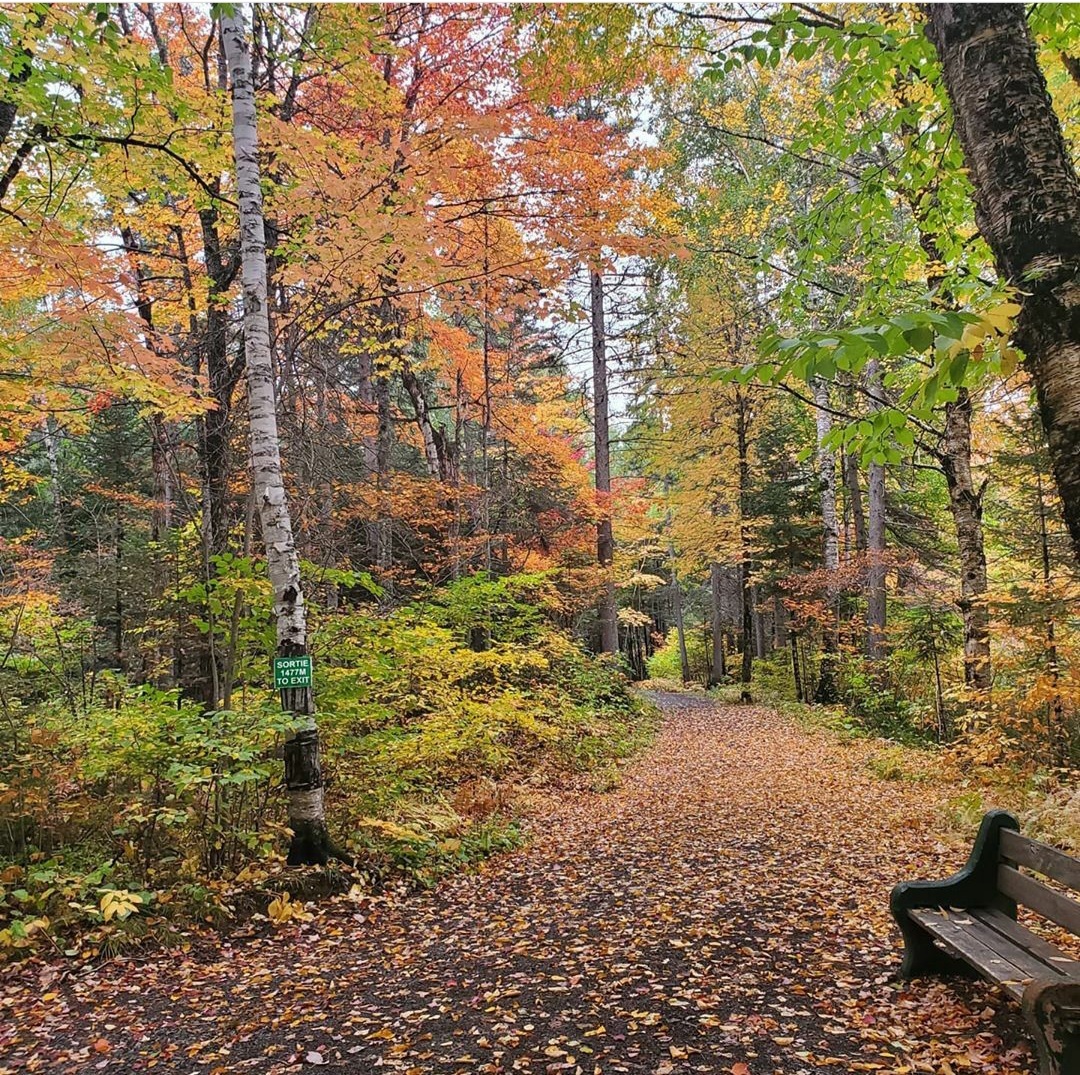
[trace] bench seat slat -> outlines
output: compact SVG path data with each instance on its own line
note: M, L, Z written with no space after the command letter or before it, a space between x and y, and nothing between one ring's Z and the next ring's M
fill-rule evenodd
M998 886L1000 891L1021 905L1027 907L1076 935L1080 935L1080 904L1008 865L1000 865L998 871Z
M1053 944L1000 911L992 908L978 908L969 910L970 915L1030 952L1052 969L1057 969L1063 976L1071 979L1080 977L1080 961L1067 956Z
M985 924L980 922L963 910L922 909L909 911L911 917L955 954L974 967L985 977L999 984L1018 999L1022 996L1026 982L1046 971L1045 965Z
M1076 891L1080 891L1080 861L1051 846L1009 830L1001 832L1001 856L1010 862L1033 870L1057 881Z

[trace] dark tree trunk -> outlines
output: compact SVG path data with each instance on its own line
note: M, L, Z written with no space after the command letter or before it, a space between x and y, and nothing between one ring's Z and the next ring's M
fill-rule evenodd
M393 324L393 307L389 297L384 297L380 306L380 342L383 352L373 366L373 376L377 421L375 452L376 515L374 526L375 549L374 557L383 591L383 602L388 604L393 598L393 547L392 543L393 529L389 500L390 467L394 433L388 357L396 341L396 331Z
M691 672L687 649L684 620L681 587L676 570L672 566L672 576L671 580L672 588L673 610L677 635L677 640L680 662L681 677L684 684L691 680Z
M1053 611L1049 611L1046 619L1047 661L1053 692L1048 707L1048 736L1050 744L1051 763L1061 767L1067 763L1068 733L1062 696L1060 690L1060 665L1058 649L1056 642L1056 625ZM1049 589L1052 577L1046 503L1044 497L1044 485L1041 469L1036 472L1036 495L1043 585L1046 591L1045 598L1050 598Z
M243 356L230 364L228 350L226 293L237 271L237 264L232 257L226 258L220 237L216 210L210 208L199 211L205 271L210 286L201 350L214 407L200 420L199 459L203 489L203 529L204 573L209 584L216 578L216 557L228 551L229 518L229 485L231 473L230 437L232 400L238 381L244 370ZM212 613L206 612L212 628L204 634L199 661L203 703L208 710L216 709L222 697L222 660L216 649Z
M447 484L452 484L456 477L451 443L444 433L435 424L431 416L429 404L421 383L409 363L402 361L400 372L403 384L413 405L417 425L420 431L424 447L425 460L429 476Z
M736 392L736 428L738 459L740 526L740 550L739 578L741 598L741 652L740 695L742 702L752 701L751 689L753 662L753 641L752 572L750 546L751 538L747 519L750 487L749 440L750 409L748 399L740 392Z
M598 608L601 652L618 653L618 643L615 586L612 569L614 545L610 508L611 481L607 361L603 282L598 270L590 270L591 327L593 374L595 487L598 495L597 560L603 575Z
M740 688L740 699L744 702L752 701L751 687L753 663L753 622L752 589L750 582L750 565L745 558L740 565L740 575L742 602L741 653Z
M1036 389L1054 471L1075 555L1080 559L1080 185L1049 96L1022 4L926 4L927 33L937 51L974 191L976 223L994 254L999 274L1021 292L1022 311L1017 320L1015 339L1024 352Z
M855 542L855 550L858 555L865 553L867 546L867 528L858 468L858 461L854 455L845 451L843 457L843 479L847 492L851 511Z
M725 656L723 635L722 574L720 565L713 562L710 566L710 580L712 623L712 656L709 681L710 686L720 685L726 678Z
M883 464L872 462L868 469L867 584L867 652L871 660L878 661L885 656L886 600L886 570L885 557L886 523L885 469ZM867 390L876 408L880 407L883 394L879 362L874 358L867 363L866 374Z
M797 637L789 624L788 637L791 655L792 671L796 701L801 702L805 701L800 665Z
M836 682L838 658L837 590L836 586L839 567L839 539L836 506L836 467L835 452L827 443L832 427L828 382L816 377L813 386L817 440L817 459L820 488L823 541L823 564L826 574L826 617L822 627L822 652L818 685L815 701L824 704L834 704L838 698Z
M958 546L961 572L961 594L958 606L963 618L965 683L977 692L989 692L992 679L989 638L989 619L986 605L987 569L982 521L983 489L976 490L972 476L971 416L972 406L969 390L960 388L956 400L945 405L945 423L940 448L935 454L945 475ZM937 302L946 307L955 308L955 299L944 287L940 268L945 260L937 235L932 229L931 212L940 209L936 189L914 191L901 186L901 191L919 230L919 240L929 265L927 283ZM906 144L915 146L920 136L915 124L903 123L901 127ZM898 82L899 100L906 104L906 83Z

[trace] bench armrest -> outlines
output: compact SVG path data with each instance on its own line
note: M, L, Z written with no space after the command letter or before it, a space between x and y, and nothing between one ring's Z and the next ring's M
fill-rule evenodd
M1019 822L1015 816L1004 810L992 810L984 816L972 850L965 866L950 878L938 882L920 881L901 882L892 889L890 906L896 921L902 925L907 918L906 911L919 908L976 907L994 907L1015 918L1016 904L998 891L997 873L1000 856L1000 832L1005 829L1019 832Z

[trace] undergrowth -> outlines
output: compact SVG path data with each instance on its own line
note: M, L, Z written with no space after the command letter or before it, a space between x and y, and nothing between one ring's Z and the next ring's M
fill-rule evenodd
M587 655L547 614L558 597L544 576L466 579L385 616L358 607L323 614L315 628L315 691L323 740L328 820L357 865L305 882L282 864L286 838L280 756L290 720L265 685L271 644L254 607L229 711L210 713L178 692L130 682L118 673L91 673L58 660L48 649L55 624L46 623L0 672L7 717L0 730L5 760L0 764L0 949L20 956L44 948L74 955L107 954L199 921L220 927L256 913L281 923L305 916L304 895L396 884L423 887L521 842L516 788L581 783L598 791L618 784L620 764L645 745L657 724L650 706L633 695L616 665ZM252 607L269 596L255 571L246 592Z

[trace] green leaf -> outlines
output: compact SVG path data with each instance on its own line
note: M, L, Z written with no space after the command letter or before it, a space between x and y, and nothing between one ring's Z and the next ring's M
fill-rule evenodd
M912 349L919 353L929 350L934 342L934 331L929 325L916 325L903 331L903 336Z

